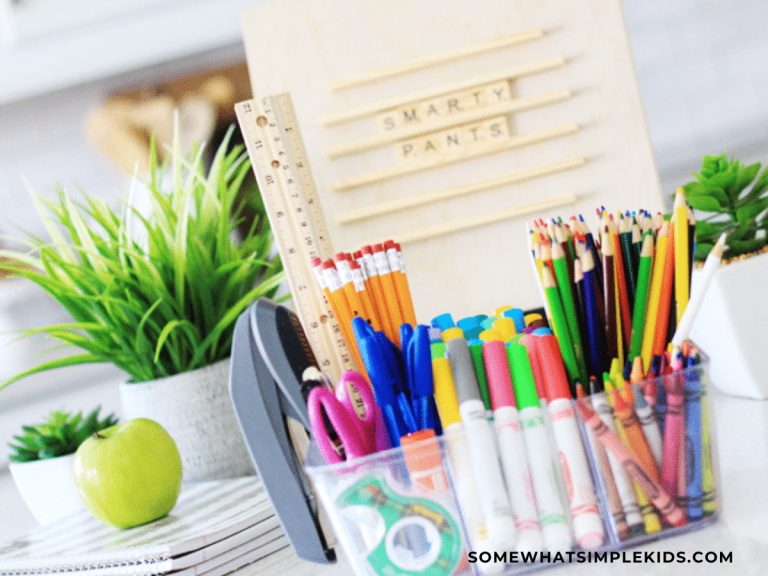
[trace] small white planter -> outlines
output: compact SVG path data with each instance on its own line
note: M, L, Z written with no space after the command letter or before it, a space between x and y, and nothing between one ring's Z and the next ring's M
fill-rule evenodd
M25 503L41 526L47 524L74 513L85 509L76 491L73 475L73 466L74 454L66 456L24 463L10 463L9 469L17 487Z
M768 305L768 254L762 254L718 268L713 278L692 328L690 336L711 358L711 375L713 384L726 394L756 399L768 398ZM695 269L692 280L694 287L700 275Z
M250 475L255 472L232 406L228 386L230 361L228 359L207 367L145 383L121 383L120 391L124 421L142 417L151 419L162 425L169 433L177 444L182 460L184 482L224 479Z

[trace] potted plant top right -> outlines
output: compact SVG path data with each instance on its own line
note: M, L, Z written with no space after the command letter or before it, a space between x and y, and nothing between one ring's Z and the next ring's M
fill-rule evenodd
M757 399L768 399L768 372L762 362L765 358L765 342L762 330L768 323L768 186L768 168L761 170L760 162L746 166L739 161L723 154L704 157L700 174L694 174L696 179L683 187L688 204L695 210L707 214L696 221L696 261L703 261L721 234L727 235L721 268L716 272L691 331L691 338L710 355L713 383L726 394ZM697 283L698 275L695 269L691 283Z

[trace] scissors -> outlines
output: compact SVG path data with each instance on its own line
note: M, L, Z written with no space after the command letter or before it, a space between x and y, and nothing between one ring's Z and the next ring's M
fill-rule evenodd
M372 391L361 375L349 370L342 377L337 388L339 397L326 388L318 386L311 389L307 403L311 431L322 455L329 464L333 464L361 457L376 451L375 425L376 417L376 405Z

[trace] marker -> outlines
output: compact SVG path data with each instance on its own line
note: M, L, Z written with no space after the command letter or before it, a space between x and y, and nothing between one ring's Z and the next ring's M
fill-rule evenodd
M599 441L619 460L626 471L648 496L659 511L672 526L679 527L687 524L687 520L682 510L676 505L671 497L653 478L651 473L632 454L621 442L615 433L611 432L598 415L583 404L579 403L577 405L586 423L594 432Z
M557 481L546 430L527 351L523 344L509 344L507 352L512 372L512 377L520 422L530 466L545 546L549 552L563 552L571 549L572 539L560 496L560 491Z
M512 308L502 312L501 317L508 318L512 318L515 323L516 330L519 334L526 326L524 316L524 312L519 308Z
M507 486L514 512L518 537L516 550L520 552L542 551L543 543L540 523L534 495L530 489L531 483L531 475L519 422L505 346L502 341L491 341L483 345L483 355L488 377L494 411L494 420Z
M492 405L483 357L483 342L470 342L469 347L475 373L487 413L492 411Z
M482 503L475 477L467 439L461 419L459 406L449 360L443 357L433 358L432 362L433 372L433 382L438 413L441 420L457 498L460 504L463 518L468 535L470 549L477 551L493 551L483 514ZM504 570L504 563L479 563L480 570L485 574L496 574Z
M450 313L444 313L435 317L431 321L431 325L436 328L440 329L442 331L446 330L446 329L455 327L454 321Z
M501 334L503 342L508 342L510 338L517 333L516 325L514 320L510 318L501 318L494 321L493 325L493 329L498 331Z
M589 550L598 548L604 543L605 533L597 504L594 487L571 399L567 377L557 341L553 336L538 337L545 352L542 364L548 403L547 407L552 425L556 445L559 451L559 459L565 481L565 486L573 521L574 534L579 545L584 549Z
M480 493L482 508L491 542L495 548L505 550L513 549L516 543L516 531L514 518L499 465L499 455L495 448L493 437L494 433L488 420L475 375L467 341L463 338L455 338L446 342L446 350L454 379L462 422L471 451L472 468L478 485L483 487Z

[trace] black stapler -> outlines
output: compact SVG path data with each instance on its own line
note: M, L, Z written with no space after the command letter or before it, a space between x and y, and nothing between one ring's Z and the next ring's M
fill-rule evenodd
M318 507L289 434L286 418L292 418L309 431L310 426L303 385L305 369L318 365L297 317L292 311L263 297L241 314L235 326L230 374L230 389L233 406L252 459L281 525L297 555L306 560L321 563L333 563L336 559L335 551L328 546L321 524ZM313 444L308 450L317 450Z

